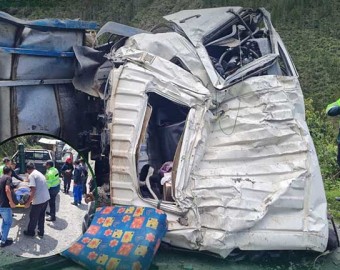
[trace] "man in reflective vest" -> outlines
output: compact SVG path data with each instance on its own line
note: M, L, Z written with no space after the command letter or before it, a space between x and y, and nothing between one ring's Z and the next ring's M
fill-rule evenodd
M55 168L52 160L48 160L45 164L46 169L46 173L45 175L47 184L49 191L50 196L49 205L50 211L45 213L50 216L45 220L50 221L55 221L56 219L56 197L60 190L60 182L59 173L57 169Z
M326 109L326 114L329 116L339 116L340 114L340 99L338 99L338 100L328 105ZM337 138L338 150L337 158L337 162L340 168L340 130L339 128L339 133ZM340 201L340 197L336 197L336 200Z

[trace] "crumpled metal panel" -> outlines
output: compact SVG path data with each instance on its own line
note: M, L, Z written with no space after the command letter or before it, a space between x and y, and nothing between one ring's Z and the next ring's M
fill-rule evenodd
M220 7L222 8L217 8L198 10L186 10L165 16L165 19L176 24L179 28L183 30L186 35L195 47L197 53L200 58L211 81L211 82L216 89L224 89L230 85L233 81L232 76L223 79L219 73L215 69L205 46L205 40L210 35L232 21L237 18L235 14L239 14L244 11L241 7ZM264 8L260 8L261 11L264 17L263 23L267 32L270 37L269 39L272 47L272 54L279 55L279 44L281 45L281 49L288 58L287 63L292 76L297 76L296 70L286 50L283 45L282 41L273 26L270 19L270 15Z
M146 71L145 72L146 80L154 81L148 87L149 91L160 92L163 96L167 96L171 100L190 107L198 103L196 102L203 104L210 96L210 91L203 86L201 81L190 73L169 61L147 52L135 49L131 49L127 47L122 47L113 56L128 60L137 64L141 64ZM158 83L159 87L155 87Z
M96 36L97 39L105 33L108 33L120 36L129 37L141 33L146 33L146 31L136 28L118 23L114 22L107 22L98 32Z
M319 251L325 251L328 238L328 231L326 201L321 174L312 140L305 121L303 96L297 76L281 76L267 75L251 77L235 84L223 92L216 88L207 90L199 77L196 81L189 73L169 61L170 56L160 50L166 47L160 42L159 50L151 41L152 35L140 34L129 39L125 45L111 55L111 59L122 59L127 61L121 73L114 69L111 81L112 91L106 111L113 114L111 130L111 187L113 191L113 203L156 206L158 201L140 198L137 193L138 185L135 156L147 98L145 92L152 91L170 100L191 107L187 120L174 183L176 205L161 203L160 207L170 212L178 214L169 217L169 231L164 240L172 245L189 249L210 251L225 257L235 248L246 250L280 250L308 249ZM295 75L295 70L278 35L271 28L275 44L274 59L280 45L291 72ZM205 67L205 61L211 61L198 51L204 47L196 46L196 51ZM199 32L201 26L192 24L188 29L193 32ZM131 101L138 97L137 108L132 105ZM178 51L178 58L186 58ZM193 15L196 11L184 14ZM143 44L144 36L148 40ZM133 113L125 111L134 109Z
M184 64L184 68L186 68L194 75L201 79L203 83L206 87L212 85L204 69L204 67L194 48L190 42L185 38L178 34L173 32L168 33L146 34L136 35L128 39L124 46L129 48L143 51L147 51L152 54L156 55L170 61L175 58L179 58L182 63Z
M110 143L110 161L111 167L110 184L112 192L112 202L118 204L131 204L135 200L139 200L136 191L138 184L135 155L138 139L138 135L141 131L145 112L147 105L147 92L154 92L177 102L190 107L197 103L204 104L209 99L210 93L194 76L172 63L154 55L143 53L137 50L125 50L123 47L117 54L121 57L131 60L119 70L115 69L111 72L110 78L111 88L111 95L106 108L106 112L113 115L112 123L109 126L111 136ZM138 65L143 62L143 68ZM201 113L202 108L197 109Z
M222 100L220 108L221 116L211 120L211 129L206 141L203 159L197 163L191 175L191 184L183 192L191 195L192 206L198 209L196 218L200 223L203 239L199 249L212 251L226 257L233 248L248 249L311 249L324 252L328 237L327 208L323 184L315 151L305 120L302 92L297 79L293 77L262 76L248 79L232 87Z
M74 46L73 49L77 60L77 64L74 77L72 82L76 89L78 89L87 94L92 96L104 98L104 91L101 86L107 82L108 75L112 68L113 64L108 61L104 56L105 52L95 50L95 49L84 46Z
M202 41L203 37L220 27L235 17L236 16L229 12L227 12L231 10L237 13L243 9L240 7L218 7L220 8L215 8L192 10L183 10L163 17L167 20L171 21L177 24L183 30L195 47L197 47Z
M237 13L243 9L240 7L221 7L217 8L194 10L185 10L172 14L163 17L167 20L176 23L178 27L183 30L186 35L195 47L197 52L208 74L213 85L220 88L222 87L223 80L219 74L216 71L212 64L205 47L203 44L203 37L224 25L227 22L236 17L235 15L229 12L231 10Z

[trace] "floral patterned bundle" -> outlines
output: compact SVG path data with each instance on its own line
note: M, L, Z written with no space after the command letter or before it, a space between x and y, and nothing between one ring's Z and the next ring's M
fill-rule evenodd
M75 242L72 246L62 253L62 255L89 269L105 270L109 270L113 269L118 270L132 270L149 269L154 255L157 251L161 241L167 230L166 214L160 210L146 207L120 206L105 207L97 208L94 218L91 225L82 237Z

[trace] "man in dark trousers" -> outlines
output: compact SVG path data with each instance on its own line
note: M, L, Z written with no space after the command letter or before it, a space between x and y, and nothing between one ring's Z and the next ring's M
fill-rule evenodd
M28 162L26 166L27 173L29 174L28 178L29 182L29 186L31 190L29 198L26 204L25 203L25 208L29 208L32 202L30 214L30 218L29 223L27 229L23 233L27 236L35 236L35 230L38 224L38 236L43 238L44 233L45 213L47 206L50 197L46 180L45 176L41 173L35 169L34 163Z
M73 187L74 202L70 203L77 206L79 204L81 204L82 196L82 180L81 176L82 172L82 168L80 165L80 161L78 160L77 159L74 163L75 167L74 168Z
M62 175L63 175L64 189L64 193L67 193L68 195L69 191L72 177L72 173L74 169L74 168L72 164L72 160L69 156L69 158L67 158L64 164L61 169Z
M13 240L8 238L9 231L11 227L13 218L12 217L12 212L11 208L15 208L16 205L13 201L11 190L12 179L11 177L12 171L10 167L5 166L2 169L3 176L0 177L0 213L2 217L2 224L0 234L0 247L2 248L11 245L13 242Z
M86 163L84 159L82 157L78 160L80 161L80 166L82 170L81 174L82 182L82 194L86 195L87 193L87 184L88 172L88 168Z
M58 170L54 167L54 164L52 160L48 160L45 164L46 169L46 173L45 175L50 196L49 205L50 211L45 213L51 216L46 219L48 221L55 221L56 219L56 198L60 190L60 181L59 174Z

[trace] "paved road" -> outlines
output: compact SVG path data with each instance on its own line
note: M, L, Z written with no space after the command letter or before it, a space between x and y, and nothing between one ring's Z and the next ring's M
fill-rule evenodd
M69 247L71 243L77 239L82 233L82 220L87 211L88 206L84 203L79 206L70 205L73 200L72 187L70 192L68 195L60 192L57 197L57 220L54 222L45 221L45 235L41 240L38 236L32 237L23 236L23 231L27 229L27 225L29 220L29 213L30 209L19 208L13 209L14 215L13 225L10 231L9 237L13 238L14 242L12 245L5 248L5 252L14 255L32 258L51 256L60 252ZM0 224L2 221L0 218Z

